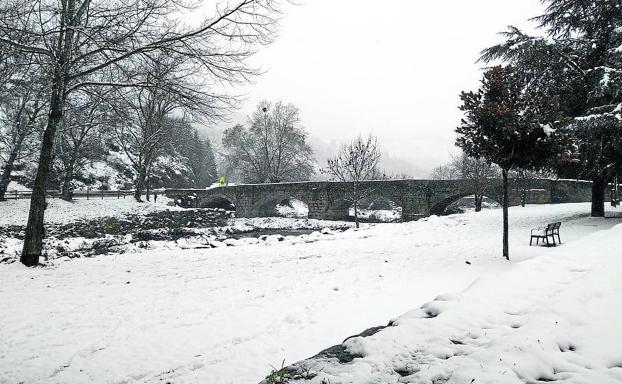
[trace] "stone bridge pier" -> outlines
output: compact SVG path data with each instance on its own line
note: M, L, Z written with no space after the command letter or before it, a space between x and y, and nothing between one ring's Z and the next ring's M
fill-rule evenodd
M308 217L313 219L342 220L349 218L350 197L353 183L335 182L299 182L297 183L250 184L226 186L209 189L167 189L166 194L168 198L179 199L192 195L196 196L194 206L199 207L211 207L231 204L235 206L237 217L262 217L274 215L276 205L287 199L296 199L305 203L309 210ZM463 197L475 194L469 180L384 180L361 182L361 188L370 199L386 198L402 208L403 220L411 220L435 214L440 216L449 205ZM524 193L527 204L548 204L578 202L587 202L591 200L591 183L583 181L542 179L530 180L528 186L522 185L517 181L510 181L510 205L518 205ZM495 182L486 195L490 198L500 201L501 191L501 180Z

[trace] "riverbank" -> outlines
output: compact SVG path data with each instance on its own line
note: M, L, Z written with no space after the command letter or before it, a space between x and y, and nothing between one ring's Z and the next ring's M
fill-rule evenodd
M271 218L236 219L234 213L219 209L185 209L167 206L165 199L160 203L139 203L132 199L110 199L106 200L78 200L71 202L52 200L46 214L46 220L43 264L61 258L76 258L107 254L119 254L148 249L205 249L258 243L262 241L309 241L325 235L351 228L353 223L303 219ZM11 263L17 261L22 247L28 211L28 200L13 200L0 202L5 214L0 221L0 263Z

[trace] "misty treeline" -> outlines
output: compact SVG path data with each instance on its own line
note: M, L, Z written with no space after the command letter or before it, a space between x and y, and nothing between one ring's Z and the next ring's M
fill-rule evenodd
M19 159L32 153L32 162L35 166L30 208L21 260L25 265L37 265L42 250L46 193L59 167L63 184L83 166L85 153L111 150L128 160L136 189L146 188L159 161L176 146L190 150L198 136L190 127L194 123L212 123L225 117L240 101L227 91L230 87L250 81L260 72L248 63L248 59L263 45L269 44L274 39L280 13L275 0L234 0L208 5L193 0L3 0L0 4L0 97L3 127L9 134L3 134L3 170L19 163ZM200 144L207 152L207 142Z

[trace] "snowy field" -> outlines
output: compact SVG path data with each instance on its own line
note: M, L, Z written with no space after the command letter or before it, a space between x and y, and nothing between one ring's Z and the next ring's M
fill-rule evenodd
M430 370L457 379L448 383L464 383L484 365L498 383L524 382L508 379L514 371L533 379L575 372L579 379L567 383L619 383L622 363L619 322L622 297L618 280L622 272L620 242L622 218L598 219L588 217L589 203L510 208L511 263L500 259L501 210L495 210L422 220L403 224L382 224L325 236L312 243L267 242L259 244L203 250L154 250L90 258L54 261L44 268L27 269L18 263L0 265L0 383L257 383L275 366L294 363L367 328L383 324L411 310L389 331L398 336L348 341L351 352L366 356L344 377L340 366L327 366L324 374L342 378L329 383L357 383L355 374L378 378L374 383L398 383L395 369L416 370L408 356L428 356ZM529 247L529 229L554 221L562 221L561 236L564 244L558 248ZM451 294L426 306L437 318L421 319L423 310L412 310L446 292L459 292L470 286L463 294ZM440 343L449 334L462 344ZM450 376L459 367L465 374ZM447 360L438 358L443 354L455 356ZM571 354L560 354L560 349L572 350ZM545 371L553 365L559 373Z
M357 357L349 364L338 364L336 359L320 358L306 361L297 365L305 379L291 380L289 384L300 383L314 384L327 383L471 383L512 384L553 382L557 383L592 384L622 383L622 286L620 280L622 269L622 224L611 229L587 236L580 242L569 243L518 265L500 275L478 280L462 293L444 294L395 320L391 326L370 337L354 337L342 343L348 352Z
M179 210L183 208L167 206L168 199L164 196L158 196L157 203L147 202L138 203L132 196L127 196L121 199L111 198L100 199L94 198L90 200L82 199L77 199L71 202L68 202L61 199L48 199L48 208L46 209L45 220L46 223L63 224L74 221L81 220L87 220L105 217L118 217L131 214L145 214L156 211L163 210ZM26 225L28 217L30 199L19 199L0 202L0 226L5 225Z

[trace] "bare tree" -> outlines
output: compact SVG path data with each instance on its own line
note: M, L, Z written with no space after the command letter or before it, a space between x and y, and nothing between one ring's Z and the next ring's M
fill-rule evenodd
M0 92L0 160L2 160L2 173L0 177L0 200L4 199L15 164L32 155L32 148L26 148L26 144L34 142L35 132L39 131L42 116L46 103L43 87L29 71L18 73L12 71L4 83Z
M459 155L454 156L449 166L454 169L474 193L475 207L476 212L481 211L483 198L486 193L493 193L493 188L500 177L500 171L499 167L493 164L488 164L485 160L472 158L463 153Z
M499 167L493 164L488 164L485 160L472 158L461 152L460 154L452 155L450 162L434 169L431 175L432 179L437 180L461 180L474 193L474 203L476 212L481 211L483 198L486 194L493 193L498 179L501 177Z
M162 155L164 148L171 143L175 129L180 125L180 118L173 116L176 111L179 116L202 116L207 108L214 105L206 94L197 89L192 81L192 72L188 73L182 56L170 56L158 55L142 63L143 67L140 71L144 86L138 88L126 89L116 93L115 101L110 102L118 117L117 122L113 127L119 146L123 149L135 172L135 199L140 202L143 191L147 188L147 198L149 201L148 181L152 166L157 158Z
M449 164L441 165L433 169L430 175L431 179L436 180L453 180L460 179L461 177L459 170L454 167L450 162Z
M237 125L226 130L223 137L223 144L227 152L226 157L230 165L240 173L244 182L253 182L258 183L308 180L314 171L314 164L313 151L306 141L307 135L306 131L300 122L299 111L297 107L292 104L285 104L279 101L273 105L269 102L263 101L258 105L249 122L250 128Z
M36 265L41 254L44 229L45 192L51 164L56 133L62 119L67 95L81 87L94 85L118 87L142 86L134 80L131 63L138 56L146 58L157 52L182 55L191 61L189 65L202 68L204 77L211 79L211 84L245 82L259 72L247 65L247 60L256 50L257 45L269 43L274 37L277 11L274 0L240 0L217 7L214 16L192 26L182 23L183 14L200 3L196 1L148 0L3 0L0 4L0 50L30 54L33 62L39 63L49 77L50 91L47 126L44 132L32 197L21 262L27 265Z
M111 122L111 116L104 101L107 94L102 92L101 88L95 88L85 92L76 93L74 98L67 101L67 107L61 125L61 132L55 150L55 158L59 160L62 166L62 178L61 195L64 200L70 201L72 197L72 184L76 172L82 169L92 157L92 152L97 149L98 143L94 134L97 128Z
M509 177L513 179L520 196L520 202L522 207L525 207L528 200L528 196L534 185L534 182L539 179L547 179L556 178L557 176L553 171L546 169L539 170L521 169L518 169L511 171Z
M327 166L322 172L327 174L339 181L352 183L352 188L347 197L348 201L353 204L356 227L359 228L358 208L359 202L373 192L370 188L365 188L361 185L362 181L380 179L382 174L378 168L378 162L380 158L380 153L376 137L370 135L365 139L359 137L350 143L343 146L335 157L327 159Z

